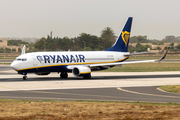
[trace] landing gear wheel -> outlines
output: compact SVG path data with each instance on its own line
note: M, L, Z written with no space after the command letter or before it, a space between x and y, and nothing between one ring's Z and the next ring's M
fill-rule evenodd
M85 79L91 79L91 75L87 75L82 77Z
M68 78L68 76L67 72L61 72L60 77L61 78Z
M23 80L27 80L27 76L25 74L23 77Z

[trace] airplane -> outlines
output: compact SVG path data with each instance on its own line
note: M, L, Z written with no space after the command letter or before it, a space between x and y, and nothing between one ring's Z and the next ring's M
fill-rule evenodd
M131 57L129 56L149 53L150 52L136 53L132 53L132 54L128 52L128 47L130 36L132 22L133 18L129 17L122 31L113 46L103 51L81 51L53 52L39 52L25 53L25 48L26 50L25 44L24 46L21 55L16 58L11 64L10 66L20 74L23 75L23 79L27 81L27 74L30 73L34 73L38 75L47 75L51 73L51 72L55 72L60 73L60 78L68 78L68 73L71 72L75 76L81 76L85 79L90 79L91 77L91 72L94 71L104 70L119 65L129 64L136 63L159 62L165 58L169 48L166 50L162 57L158 60L152 60L130 61L128 62L124 61Z

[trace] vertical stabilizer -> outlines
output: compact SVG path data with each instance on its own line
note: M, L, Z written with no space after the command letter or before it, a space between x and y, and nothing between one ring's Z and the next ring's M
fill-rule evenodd
M128 51L128 47L130 35L131 29L132 19L134 18L130 17L129 17L123 29L118 38L113 46L105 50L106 51L112 51L123 52L127 52Z
M21 55L25 54L26 45L24 45L22 51Z

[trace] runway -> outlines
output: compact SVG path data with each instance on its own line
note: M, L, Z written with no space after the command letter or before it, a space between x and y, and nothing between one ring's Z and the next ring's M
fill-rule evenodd
M180 103L180 94L170 93L164 92L159 90L158 87L160 85L180 85L180 76L179 71L173 72L111 72L92 72L92 79L86 80L79 78L74 77L70 73L68 79L60 79L58 73L53 73L48 76L39 76L32 74L28 75L29 79L25 81L23 80L21 75L17 75L12 69L7 66L1 66L0 71L0 98L11 99L15 99L48 100L56 100L60 101L73 100L92 100L115 101L131 101L154 102L173 102Z
M132 101L151 102L168 102L179 103L180 101L180 94L177 94L162 92L156 89L158 88L154 86L152 87L132 87L112 88L91 88L85 89L87 88L81 89L67 89L47 90L34 90L14 91L1 91L0 94L0 98L12 99L16 99L45 100L55 100L62 101L81 100L94 100L113 101Z

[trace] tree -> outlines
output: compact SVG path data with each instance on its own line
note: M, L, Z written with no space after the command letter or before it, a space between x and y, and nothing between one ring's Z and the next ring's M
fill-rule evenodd
M136 48L138 48L142 46L139 42L136 44Z
M162 49L159 47L155 48L160 51Z
M156 42L151 43L154 45L155 45L159 44Z
M18 53L21 53L21 48L18 48Z
M0 53L4 53L4 48L0 48Z
M180 45L179 43L176 47L179 51L180 49Z
M5 48L5 52L7 53L11 53L11 49L9 48Z
M47 45L46 40L46 38L42 37L44 38L42 38L39 40L35 42L34 47L35 48L39 50L43 50L46 49L46 43Z
M94 49L100 48L100 47L103 43L103 42L99 40L101 39L96 36L84 33L81 33L80 36L79 36L73 41L78 42L74 44L78 44L78 45L80 48L80 50L84 50L85 49L86 51L85 47L88 47L92 49L90 50L96 50Z
M112 44L113 43L116 41L117 36L115 36L115 34L113 30L111 29L113 28L108 27L104 28L101 32L101 36L102 40L111 41L111 46Z
M142 48L143 50L143 45L142 45L138 42L136 45L135 51L136 49L137 52L141 52Z
M15 50L13 47L12 52L16 52L16 48Z
M174 47L174 42L171 42L170 45L172 47Z
M85 51L91 51L93 50L89 47L85 47Z
M161 40L164 42L175 42L176 41L176 37L172 35L168 35L170 36L166 36L165 39Z
M25 44L23 45L27 44L26 45L30 43L20 40L8 40L8 45L19 46L21 45L19 44Z
M139 43L137 42L142 43L147 43L148 42L147 37L148 36L142 36L138 35L140 36L134 36L130 38L130 43Z
M163 43L162 41L157 44L159 45L164 45L164 41Z

